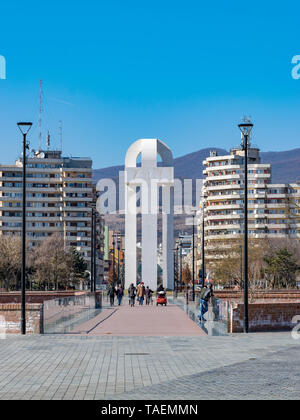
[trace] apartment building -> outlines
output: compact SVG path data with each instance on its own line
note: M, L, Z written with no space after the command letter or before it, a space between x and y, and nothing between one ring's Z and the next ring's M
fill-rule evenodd
M76 247L88 261L90 256L91 216L91 210L87 204L92 201L92 160L88 158L63 157L61 151L40 150L27 158L27 183L26 201L27 235L30 247L37 246L40 242L56 231L64 237L66 247ZM0 165L0 235L20 234L22 227L22 159L18 159L14 165Z
M240 238L244 231L243 223L244 213L244 151L235 147L227 156L220 156L213 150L203 163L206 168L203 172L205 176L204 187L204 197L201 207L204 203L205 218L205 243L207 263L218 257L219 250L228 247L236 239ZM271 164L262 163L260 158L259 149L250 147L248 154L248 232L250 238L300 238L300 183L288 184L271 184ZM201 237L201 230L199 226L198 236Z

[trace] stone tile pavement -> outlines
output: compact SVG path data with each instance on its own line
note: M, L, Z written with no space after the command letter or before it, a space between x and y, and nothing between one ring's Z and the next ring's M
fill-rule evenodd
M0 340L0 399L89 399L146 399L243 398L299 398L300 368L300 342L292 339L290 333L260 333L256 334L217 337L197 336L192 337L106 336L51 335L37 336L9 336L4 340Z
M191 375L183 376L182 378L166 381L160 384L144 387L136 391L126 392L117 396L119 400L137 399L152 400L163 400L167 398L171 400L221 400L225 399L236 400L300 400L300 392L299 346L276 352L272 352L260 358L250 358L247 361ZM107 396L108 400L115 399L115 395Z

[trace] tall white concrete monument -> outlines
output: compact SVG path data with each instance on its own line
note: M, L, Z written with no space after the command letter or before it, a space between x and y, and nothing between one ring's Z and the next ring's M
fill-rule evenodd
M157 253L158 243L157 234L159 206L159 193L161 188L162 206L162 234L163 256L163 287L170 289L174 288L173 229L174 199L174 173L172 153L168 146L158 139L140 139L132 144L127 152L125 160L125 287L129 287L131 283L136 283L137 273L137 211L142 214L142 281L154 291L157 287ZM141 156L141 166L137 166L138 157ZM158 156L162 159L158 167ZM137 208L137 201L140 202Z

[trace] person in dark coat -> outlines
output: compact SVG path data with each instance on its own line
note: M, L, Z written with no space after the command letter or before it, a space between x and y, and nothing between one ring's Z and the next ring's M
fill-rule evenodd
M157 289L157 292L164 291L164 288L162 284L160 284Z
M121 285L122 284L120 284L117 290L117 294L118 304L120 306L122 301L123 295L124 294L123 289Z
M133 283L130 284L132 285L130 285L128 290L129 302L131 307L134 307L135 303L136 292L136 288L135 288Z
M110 305L113 306L114 306L114 300L116 292L115 288L112 284L109 288L108 293L110 300Z
M151 301L152 304L153 303L152 301L152 297L153 291L148 287L150 286L147 286L145 291L146 301L146 305L149 305Z

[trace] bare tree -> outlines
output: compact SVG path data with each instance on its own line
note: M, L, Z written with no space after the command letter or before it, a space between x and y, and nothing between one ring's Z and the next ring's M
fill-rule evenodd
M183 267L182 272L182 280L185 285L188 285L192 280L191 270L190 269L188 265L187 264Z
M0 276L1 286L8 292L12 287L16 289L18 286L18 279L20 278L21 266L21 238L18 236L6 236L0 235Z
M231 286L238 286L241 290L243 287L243 250L242 239L236 241L230 246L219 249L216 253L216 257L212 266L215 280L220 284ZM261 286L264 275L264 257L268 249L267 244L264 239L254 239L250 238L248 244L248 262L249 288L250 292Z
M108 284L111 286L115 286L117 282L117 275L116 271L114 274L113 270L113 266L112 265L109 267L108 278Z
M35 274L35 279L40 287L48 290L53 289L57 290L62 287L66 288L71 279L72 267L72 260L71 253L64 250L64 240L60 235L55 233L39 245L35 252L34 264Z

